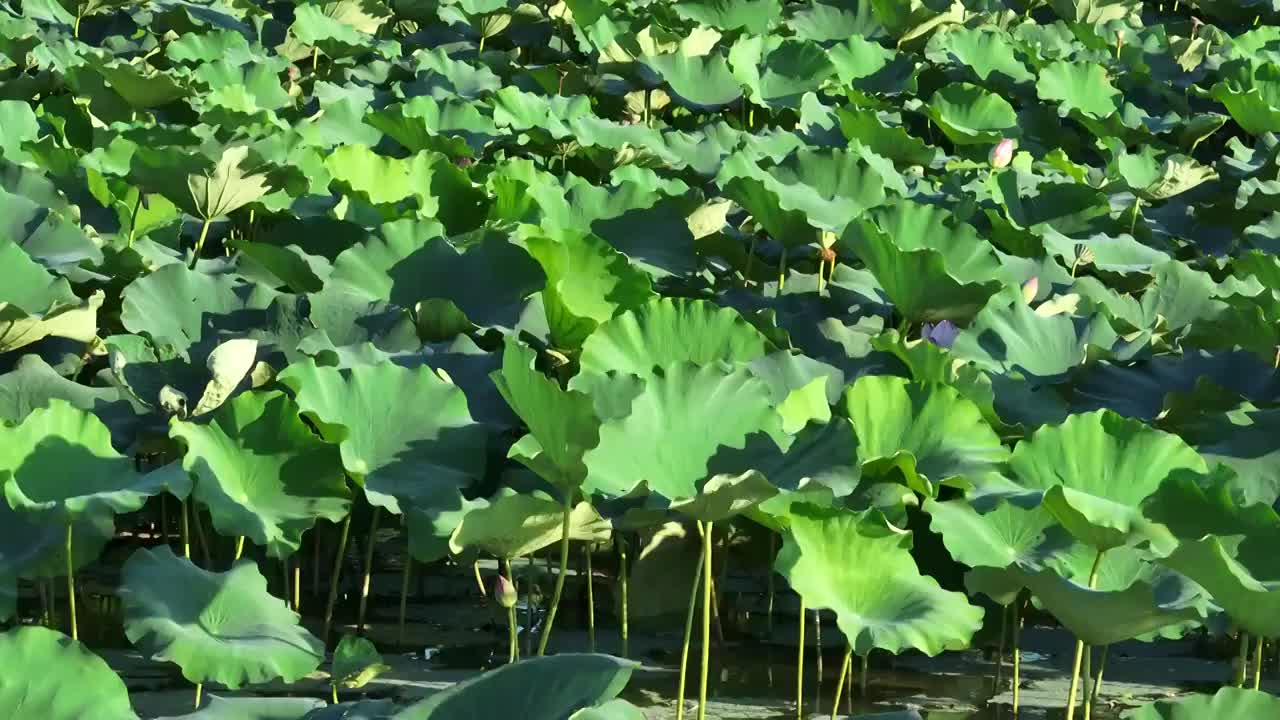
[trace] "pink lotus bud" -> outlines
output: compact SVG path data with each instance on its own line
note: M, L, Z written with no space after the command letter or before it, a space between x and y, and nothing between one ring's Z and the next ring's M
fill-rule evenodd
M990 152L989 159L990 165L994 168L1002 168L1009 165L1013 157L1015 146L1013 139L1005 138L995 145Z
M1036 298L1038 291L1038 276L1033 276L1022 285L1022 293L1024 301L1029 304Z
M517 601L517 591L513 583L506 577L502 575L498 575L495 581L494 590L494 595L503 608L510 608L514 607Z

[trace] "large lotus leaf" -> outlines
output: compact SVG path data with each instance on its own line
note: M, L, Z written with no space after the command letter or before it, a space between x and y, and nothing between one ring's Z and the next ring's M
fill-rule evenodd
M54 399L45 407L34 410L16 427L0 427L0 476L3 480L6 499L13 508L29 512L52 511L65 516L131 512L140 508L147 498L163 490L158 477L138 474L132 459L119 453L112 447L109 431L97 417L60 399Z
M145 656L178 664L187 680L193 683L218 682L230 688L282 678L286 682L294 682L316 669L324 658L323 644L299 624L299 616L267 591L267 583L254 562L244 559L222 574L203 570L166 547L138 550L123 565L119 592L123 600L125 634Z
M398 142L411 152L436 151L454 157L479 154L487 144L497 139L500 133L492 119L481 112L475 104L455 99L437 100L428 96L417 96L406 101L368 114L365 118L365 123L381 131Z
M792 38L743 35L734 43L729 53L729 61L734 75L747 89L751 102L771 108L798 108L804 95L818 90L830 76L835 75L835 68L826 50L818 43Z
M679 362L690 362L701 365L714 362L747 363L765 355L770 347L769 340L734 309L717 306L709 301L677 298L661 298L633 311L625 312L604 323L584 342L579 362L583 373L605 374L613 371L645 377L651 376L656 368Z
M188 188L190 192L193 214L206 219L221 217L260 199L270 191L266 176L261 174L246 174L243 166L248 156L249 149L246 145L224 149L211 174L192 175L188 179Z
M752 35L763 35L776 23L781 22L782 8L780 0L683 0L674 5L675 13L685 20L690 20L705 26L723 31L728 31L741 29Z
M156 720L299 720L310 717L310 713L327 706L323 700L311 698L279 697L226 697L210 694L203 707L194 712L178 716L167 716Z
M272 557L284 559L299 549L303 534L321 518L337 522L346 516L352 499L343 474L339 449L319 439L300 418L298 406L281 392L243 393L215 413L207 425L172 420L170 434L184 445L183 466L198 478L193 495L208 507L215 527L222 535L242 536L265 548Z
M408 199L416 200L421 217L436 218L451 232L463 232L473 229L484 216L484 196L470 181L468 175L441 153L420 152L408 158L397 158L380 155L364 145L342 145L325 158L325 165L334 181L354 196L362 196L374 205L394 205Z
M1223 80L1212 88L1213 97L1223 103L1234 120L1249 133L1259 135L1280 130L1280 66L1274 63L1235 62L1226 64L1223 69Z
M97 720L136 720L124 682L103 660L80 643L52 630L41 627L20 627L0 634L0 662L11 671L0 674L0 712L12 718L37 717L47 720L80 720L91 717Z
M0 262L5 268L6 282L0 285L0 353L16 349L50 336L61 337L87 342L96 336L97 310L103 300L102 292L96 293L88 300L81 300L73 293L67 280L52 274L35 261L25 250L10 238L4 236L0 241Z
M399 514L401 501L411 503L464 487L483 474L488 431L471 419L464 393L456 386L439 378L429 367L405 368L388 363L355 367L346 371L319 366L311 359L289 366L277 379L292 390L304 415L314 422L325 439L340 446L343 467L362 485L369 502Z
M895 376L863 376L846 390L844 404L858 441L858 455L865 476L890 474L894 470L901 472L909 487L926 495L935 495L942 484L975 484L994 472L1009 455L996 432L986 423L979 408L953 388L943 385L920 385Z
M1074 110L1090 118L1101 119L1116 113L1121 93L1113 85L1104 67L1093 62L1059 60L1048 65L1040 70L1037 82L1037 96L1044 100L1057 101L1059 105L1059 114L1065 116Z
M1250 632L1265 637L1276 637L1280 632L1280 581L1263 582L1253 576L1247 568L1234 558L1233 543L1215 536L1208 536L1197 540L1183 540L1161 563L1197 581L1210 591L1215 602L1223 608L1234 622Z
M928 56L936 61L952 61L968 67L982 82L1005 83L1031 82L1036 78L1017 57L1013 40L1006 32L992 25L983 25L976 27L953 27L944 32L938 32L929 39L927 52Z
M48 269L61 274L74 274L81 263L100 265L103 261L103 252L76 222L69 220L60 213L54 212L43 202L0 189L0 237L9 239L31 258ZM13 249L6 249L5 254L11 254ZM0 113L4 106L0 102Z
M913 55L894 51L881 45L869 36L855 35L833 38L841 41L830 48L830 57L839 78L842 82L861 92L894 95L906 92L914 92L917 85L916 79L917 63ZM866 8L870 3L861 3ZM815 3L815 8L822 5Z
M39 513L18 512L8 507L8 503L0 503L0 621L11 619L16 614L18 597L16 583L19 578L56 578L65 576L67 566L66 553L66 526L58 517ZM105 547L116 535L112 516L85 516L74 520L72 553L73 569L80 569L97 560Z
M1280 714L1280 699L1268 692L1223 686L1212 696L1200 694L1174 700L1161 700L1128 712L1124 716L1125 720L1249 720Z
M304 46L316 47L329 57L340 58L362 55L375 48L383 52L399 51L398 43L390 42L380 43L370 33L375 32L385 19L364 15L366 21L350 22L353 18L343 8L360 7L355 3L340 2L327 4L313 3L300 4L295 10L293 23L289 29L291 37Z
M858 153L839 150L801 148L779 163L763 171L746 153L737 153L726 159L716 181L727 187L731 178L744 177L760 181L776 198L775 203L781 210L802 213L812 226L839 233L854 219L868 209L882 204L885 199L884 181L880 173L861 158ZM789 247L812 242L811 237L774 236Z
M583 708L599 705L614 699L628 683L637 663L608 655L568 653L536 658L504 666L453 686L405 709L394 716L392 720L492 720L495 702L519 709L520 717L529 720L560 720Z
M722 448L711 461L710 470L717 474L731 474L747 467L759 472L776 488L785 491L811 493L824 492L831 497L845 497L857 488L861 475L852 428L848 419L836 417L824 423L811 422L794 434L775 438L763 433L751 435L743 449Z
M112 90L132 108L141 109L155 108L183 98L189 94L189 90L178 83L175 75L156 71L144 62L139 64L117 61L109 56L88 54L86 58L88 66L98 73L106 84Z
M382 657L372 642L365 638L345 634L334 651L331 670L331 684L347 688L361 688L391 667L382 662Z
M980 237L972 226L957 220L941 208L903 200L888 207L871 210L865 218L850 224L841 239L841 243L851 248L862 260L901 314L914 321L934 321L970 318L1003 286L1003 271L989 244Z
M1062 533L1052 532L1057 520L1043 507L1025 509L1011 503L1002 503L995 509L984 514L978 512L965 500L938 501L928 498L922 508L930 515L932 531L941 535L947 549L953 559L972 568L1006 569L1013 565L1028 567L1040 566L1070 548L1071 540Z
M765 178L736 176L722 183L723 196L732 201L752 216L754 222L774 239L788 247L802 246L811 243L815 237L815 226L810 225L808 217L801 210L787 209L782 206L782 197L775 187L777 183L767 176Z
M1146 540L1161 543L1168 537L1143 516L1141 502L1157 490L1169 475L1178 469L1206 470L1205 460L1179 437L1105 410L1071 416L1060 425L1044 427L1016 446L1008 463L1019 485L1040 495L1045 506L1076 539L1100 551Z
M431 498L429 502L420 501L404 507L404 520L407 531L409 552L418 562L429 563L450 556L449 541L458 526L470 511L488 506L484 498L468 500L456 488L449 492L442 492Z
M982 623L983 610L970 605L962 594L943 590L932 577L921 574L910 552L911 536L885 526L873 511L865 514L800 506L792 509L791 526L774 566L811 609L831 609L836 613L837 623L856 653L864 657L876 648L896 654L911 647L933 657L944 650L965 648Z
M739 473L723 473L712 475L699 489L697 495L670 503L670 510L683 516L708 523L721 522L749 511L778 495L778 489L761 473L754 469Z
M1180 427L1179 432L1200 451L1208 462L1222 463L1233 469L1240 476L1236 482L1245 501L1272 503L1280 496L1280 468L1277 464L1280 452L1276 439L1280 423L1280 410L1274 408L1258 409L1252 403L1246 402L1226 412L1212 414Z
M929 101L928 110L930 116L954 144L993 144L1009 134L1017 134L1018 119L1013 107L1002 97L977 86L966 83L952 83L935 92Z
M768 386L744 368L731 370L719 365L700 367L687 363L674 363L645 379L641 393L632 399L629 414L608 420L600 426L600 443L583 457L589 472L583 489L612 497L627 496L643 482L654 493L674 502L693 498L708 476L708 464L720 447L743 448L749 435L774 428L780 421L770 402ZM646 448L646 452L636 453L636 447Z
M502 369L491 373L491 378L504 398L529 429L529 440L518 441L511 449L511 454L558 488L569 490L581 484L587 473L582 457L585 452L598 444L600 420L596 417L591 398L579 391L562 389L559 384L535 368L536 352L509 336L505 342Z
M724 57L718 54L704 55L687 55L679 53L644 56L643 63L665 81L679 100L696 108L715 108L730 104L742 97L742 87L731 71Z
M563 537L564 504L542 493L524 494L502 487L486 506L473 509L462 518L449 541L450 550L458 555L469 548L476 548L500 558L510 559L529 556L542 549L560 542ZM581 502L572 509L570 515L569 539L594 543L607 541L611 534L611 525L588 502Z
M1077 317L1064 313L1047 316L1037 312L1014 291L993 295L967 328L961 331L951 348L953 356L967 360L988 371L1007 374L1014 373L1048 382L1056 381L1085 362L1091 342L1109 349L1116 336L1103 317Z
M568 720L645 720L644 713L637 707L625 700L615 699L596 707L583 709L573 714Z
M106 387L93 387L75 382L64 377L37 355L25 355L19 359L12 370L0 375L0 420L17 423L37 408L47 406L52 399L64 400L76 407L92 411L110 426L116 424L127 425L135 414L119 389Z
M848 139L859 143L871 151L900 165L911 165L930 166L938 152L936 148L913 136L902 126L888 121L875 111L851 107L837 109L841 131Z
M232 330L248 330L265 325L265 310L278 295L276 291L261 285L246 283L231 275L212 275L188 268L184 263L172 263L134 281L123 290L120 321L129 332L148 335L157 347L180 352L217 331Z
M548 232L533 229L524 233L525 246L542 268L548 280L542 295L554 345L560 348L577 348L598 325L623 311L636 309L655 298L649 275L629 263L628 258L595 234L569 229Z
M433 223L398 221L383 226L381 236L346 250L337 258L324 290L313 298L313 313L337 313L354 302L368 305L384 300L409 310L425 300L440 298L453 302L473 323L484 326L514 327L526 298L544 286L543 271L526 251L502 238L490 236L461 252L441 235L441 227ZM316 326L323 327L333 323L321 321ZM347 322L361 324L359 317Z

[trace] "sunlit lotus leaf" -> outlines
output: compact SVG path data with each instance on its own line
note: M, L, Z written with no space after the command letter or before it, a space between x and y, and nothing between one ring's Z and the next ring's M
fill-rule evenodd
M31 714L50 720L77 720L88 717L104 720L136 720L124 682L103 660L80 643L55 631L41 627L19 627L0 634L0 661L7 667L22 670L6 673L0 679L0 711L13 718Z

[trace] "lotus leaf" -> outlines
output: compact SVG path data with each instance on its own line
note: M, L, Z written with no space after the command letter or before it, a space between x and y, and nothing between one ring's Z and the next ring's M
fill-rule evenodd
M19 627L0 634L0 659L11 671L0 677L0 710L15 718L24 713L35 713L50 720L77 720L89 716L106 720L136 720L137 716L132 710L125 684L103 660L80 643L52 630L40 627Z

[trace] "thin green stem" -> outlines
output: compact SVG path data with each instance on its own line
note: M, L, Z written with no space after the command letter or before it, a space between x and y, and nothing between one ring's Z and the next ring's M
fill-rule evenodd
M408 594L411 582L412 570L414 559L406 550L406 555L402 572L402 579L398 618L398 644L403 646L404 642L406 623Z
M365 628L365 622L371 579L376 532L377 532L381 508L374 506L372 514L365 550L361 591L357 620L357 635L363 635Z
M190 266L193 270L198 261L207 238L211 222L211 219L204 219L202 228L197 240Z
M474 577L482 598L487 596L487 592L481 574L479 566L479 560L477 559L473 564L473 571Z
M240 560L243 554L245 543L245 536L238 536L236 540L233 562Z
M292 573L293 577L292 588L293 611L300 612L300 597L301 593L300 589L301 581L301 557L292 559Z
M73 38L79 39L79 35L82 17L78 12L74 20L73 30Z
M819 258L819 266L817 275L818 283L818 293L821 294L825 287L825 280L824 273L826 265L826 262L824 258Z
M526 573L526 613L524 655L532 655L532 634L534 610L534 602L533 591L535 584L536 567L534 554L532 553L527 557Z
M824 672L823 661L823 647L821 635L821 619L820 610L814 610L813 615L814 627L816 676L815 702L814 713L822 713L820 704L821 698L822 681Z
M698 720L706 720L707 706L707 695L709 668L711 624L713 598L713 559L712 554L713 522L707 521L703 535L703 561L704 581L702 589L703 596L702 623L702 638Z
M1081 673L1082 680L1084 684L1082 688L1083 710L1083 714L1084 720L1089 720L1092 713L1092 701L1090 689L1093 674L1092 669L1093 647L1087 643L1084 648L1084 654Z
M1239 634L1239 650L1234 675L1235 675L1233 685L1238 688L1243 688L1245 683L1245 679L1247 675L1248 651L1250 643L1249 636L1245 631L1241 630Z
M1261 680L1261 674L1263 662L1265 638L1259 635L1256 645L1254 659L1254 667L1253 688L1255 691L1260 690Z
M195 686L195 695L194 708L198 710L201 705L203 690L203 683L197 683Z
M1104 645L1101 650L1098 667L1093 683L1089 702L1086 706L1085 716L1085 720L1089 720L1091 713L1091 708L1097 704L1103 682L1103 678L1109 653L1109 645Z
M627 555L627 543L624 535L619 534L617 538L620 554L619 578L620 584L621 616L620 614L622 649L622 656L625 658L629 657L629 601Z
M1131 236L1134 233L1137 219L1141 205L1141 198L1135 195L1135 199L1132 212L1131 211L1130 232Z
M1074 720L1077 701L1077 696L1080 686L1080 676L1082 663L1085 650L1085 643L1081 640L1077 640L1076 649L1073 665L1072 677L1069 690L1066 720ZM1105 551L1097 551L1087 584L1090 589L1096 588L1097 580L1101 562Z
M588 640L589 652L596 653L595 620L593 585L592 549L589 542L585 547L585 565L587 600L588 606L587 610L588 620Z
M567 571L570 542L570 529L572 506L571 496L567 495L564 502L559 568L545 625L539 641L538 657L544 656L550 638L564 586Z
M74 522L68 521L66 532L65 541L66 566L69 608L70 635L73 640L78 640L78 632L75 593L74 570L74 557L72 551L73 530Z
M478 50L478 54L483 54L487 37L482 35L479 42Z
M1015 600L1012 611L1013 615L1012 664L1012 709L1015 717L1018 711L1020 696L1020 639L1022 619L1018 600Z
M508 618L508 630L509 650L508 665L516 662L518 654L517 623L516 612L516 608L513 603L507 610ZM503 566L506 577L512 583L512 587L515 587L515 579L512 570L510 559L503 558Z
M852 647L850 644L846 649L843 659L837 686L832 706L831 719L835 720L839 710L839 705L845 684L846 678L851 671L852 657Z
M339 590L342 567L348 541L352 514L348 513L341 527L338 545L335 554L323 624L322 642L327 645L330 635L333 615Z
M788 250L784 245L781 254L779 273L779 284L778 289L779 295L784 290L788 266Z
M187 502L183 500L180 506L181 519L180 524L184 557L189 560L191 557L191 544Z
M331 684L331 691L332 703L335 705L339 704L339 700L337 690L337 684Z
M1006 647L1008 630L1008 608L1003 608L1001 614L1001 622L1000 635L993 686L993 690L998 690L1003 674L1003 664Z
M805 634L805 601L802 595L800 601L799 615L797 671L796 690L796 714L797 720L804 720L803 688L804 680Z
M684 703L689 653L692 636L694 617L699 592L702 581L704 545L700 551L693 579L686 616L681 656L677 695L677 713L676 720L683 720L684 714Z
M127 247L132 247L136 236L136 230L137 220L144 194L139 188L138 195L131 214L130 229L127 241Z

